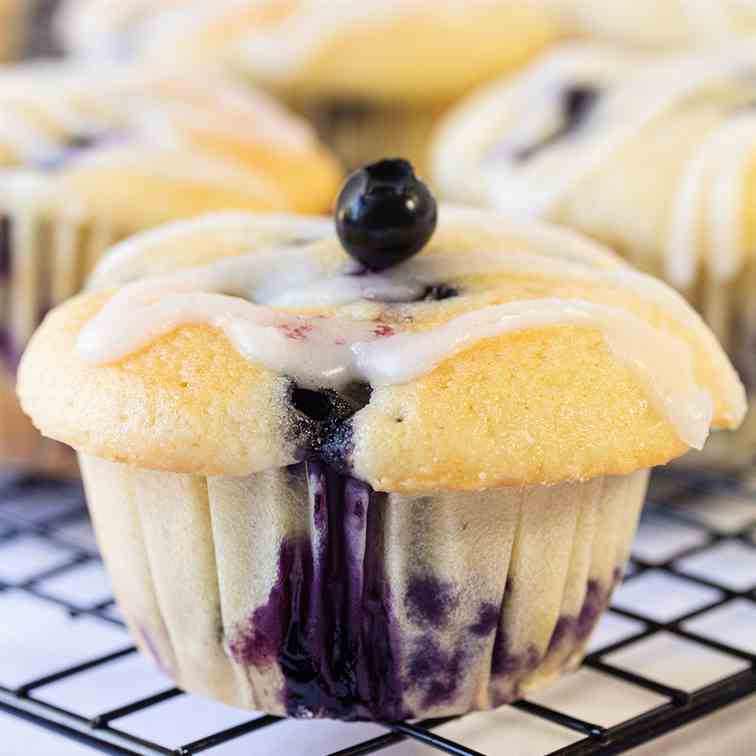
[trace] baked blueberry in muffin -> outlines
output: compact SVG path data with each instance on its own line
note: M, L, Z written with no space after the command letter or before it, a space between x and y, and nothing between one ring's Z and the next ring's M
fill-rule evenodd
M19 389L23 405L42 432L79 449L90 507L119 601L140 647L184 688L231 703L287 716L382 720L447 715L504 704L540 686L581 662L589 636L623 570L651 468L703 444L711 427L735 427L745 411L743 387L708 328L678 294L574 233L471 209L438 208L407 163L387 160L350 176L337 207L337 230L327 219L226 213L168 227L127 240L106 258L86 292L49 314L21 361Z

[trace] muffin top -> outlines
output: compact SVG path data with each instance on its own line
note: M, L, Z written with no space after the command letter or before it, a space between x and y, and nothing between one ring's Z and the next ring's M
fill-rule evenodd
M226 76L193 72L190 77L176 69L69 63L51 61L0 68L0 165L7 169L3 173L3 202L13 206L34 204L36 210L64 214L76 220L96 219L124 231L225 208L321 212L329 208L340 182L340 172L333 157L320 145L310 127L263 94L242 86Z
M128 56L152 60L220 61L245 70L257 81L294 96L423 101L448 101L484 80L517 66L555 38L559 31L554 18L535 0L314 0L165 0L155 3L138 0L71 0L63 6L58 24L67 48L87 55Z
M749 42L709 54L657 57L594 45L565 45L516 77L480 92L447 117L432 148L435 178L446 198L491 204L505 212L565 222L611 245L647 270L656 271L681 290L690 290L702 268L721 281L734 277L752 252L756 229L752 211L756 179L752 169L756 155L756 51Z
M681 297L655 279L635 271L606 250L570 232L546 226L515 223L496 213L442 206L435 234L416 256L388 260L386 248L416 252L433 231L435 208L421 192L401 196L418 223L395 222L392 232L376 233L384 207L364 209L359 192L378 185L373 197L386 197L394 184L409 181L407 171L392 160L352 177L340 199L337 235L329 219L226 213L169 226L122 243L94 274L90 290L51 313L33 339L20 367L19 392L24 407L42 432L93 455L143 467L208 475L243 475L317 456L384 491L473 490L618 475L663 463L704 442L711 427L736 427L745 412L744 388L711 333Z
M748 0L648 0L549 0L543 0L551 7L562 14L564 22L573 31L612 41L656 48L699 46L730 41L739 37L756 35L756 5Z

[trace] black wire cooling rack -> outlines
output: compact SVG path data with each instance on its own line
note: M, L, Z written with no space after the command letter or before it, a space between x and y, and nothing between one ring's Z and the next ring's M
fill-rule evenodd
M736 601L756 606L756 583L736 591L728 581L695 576L678 568L681 560L703 555L730 543L756 552L756 484L708 473L668 470L656 474L645 513L660 513L701 532L695 545L683 548L662 563L632 557L627 581L636 580L653 569L716 592L717 599L668 622L614 605L609 612L638 624L638 631L589 655L584 664L589 668L661 697L662 703L636 717L607 728L526 699L512 705L518 711L549 722L578 735L578 741L550 753L565 756L609 755L622 753L746 697L756 692L756 654L690 630L689 623ZM134 646L128 645L10 688L0 686L0 711L92 747L96 751L115 754L199 754L240 738L256 754L255 735L265 728L274 728L282 720L269 716L258 717L172 749L119 726L119 720L185 694L174 687L90 717L40 699L37 693L43 687L96 669L107 672L108 665L136 653ZM104 623L121 624L111 599L88 605L48 593L43 586L52 579L100 560L95 547L71 541L65 534L88 516L79 487L23 478L5 481L0 488L0 548L32 535L66 551L67 560L16 583L0 583L0 591L16 591L37 601L61 605L73 618L90 616ZM613 664L608 657L663 632L742 662L738 672L689 692ZM466 756L480 753L436 733L439 727L453 720L448 718L418 722L386 724L382 734L338 751L331 756L357 756L379 752L410 738L436 751ZM691 502L710 496L735 497L753 506L753 515L734 529L719 529L688 513ZM52 508L39 507L39 501L55 502ZM54 639L48 653L54 658L56 651Z

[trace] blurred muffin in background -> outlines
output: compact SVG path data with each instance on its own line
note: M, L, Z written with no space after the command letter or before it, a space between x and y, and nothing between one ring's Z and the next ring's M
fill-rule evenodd
M328 211L342 176L335 160L317 140L311 128L266 96L217 75L190 75L143 66L123 71L118 67L42 62L0 69L0 253L0 463L49 472L67 468L73 459L62 448L43 441L19 411L14 392L15 369L22 349L47 310L77 292L91 268L110 244L132 233L160 223L222 209L316 212Z
M422 164L427 140L436 120L446 107L476 85L517 68L555 39L560 31L553 18L536 0L415 0L406 3L395 0L331 0L322 3L317 0L165 0L157 4L143 0L69 0L62 9L59 26L66 48L84 54L174 60L178 57L193 63L224 62L244 71L254 80L281 95L309 117L350 166L390 154L410 155Z
M660 48L671 47L686 47L720 43L741 37L756 36L756 3L748 0L545 0L543 1L561 15L566 26L575 33L626 44Z
M695 305L730 353L753 399L756 389L756 50L747 42L719 52L658 58L592 45L565 45L514 79L484 89L449 116L433 147L433 174L446 199L483 203L517 216L545 218L574 227L608 244L643 270L668 280ZM752 462L756 456L756 412L752 411L743 429L725 442L723 435L712 438L704 461L736 467Z

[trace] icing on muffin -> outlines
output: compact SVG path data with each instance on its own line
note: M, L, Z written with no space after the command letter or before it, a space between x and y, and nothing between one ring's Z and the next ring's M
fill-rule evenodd
M471 489L589 478L601 474L621 474L656 464L703 444L711 426L737 426L745 409L743 387L707 328L682 299L663 284L624 265L606 251L564 231L513 224L496 214L442 207L437 232L421 253L387 269L371 270L349 259L329 225L287 218L259 220L250 215L221 216L163 230L125 243L93 280L97 289L53 314L39 332L20 370L23 404L45 432L99 455L150 467L238 475L315 456L349 471L378 490ZM81 413L67 398L42 393L34 376L55 351L55 364L81 392L97 385L97 406ZM394 166L395 194L405 197L409 176ZM350 180L339 204L339 212L351 201ZM158 258L162 275L150 276L151 261ZM384 192L385 167L374 171ZM114 284L148 274L112 292ZM412 222L395 213L398 226ZM363 181L367 197L374 179ZM425 223L421 206L414 222ZM231 417L239 431L227 432Z

